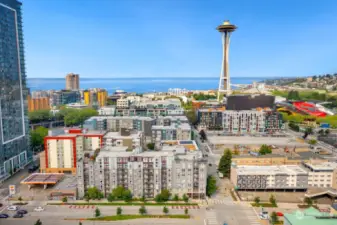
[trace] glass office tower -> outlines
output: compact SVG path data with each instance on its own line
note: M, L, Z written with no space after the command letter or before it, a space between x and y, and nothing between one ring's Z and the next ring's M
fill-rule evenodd
M27 118L27 97L28 91L26 84L24 52L22 26L21 7L21 3L16 0L0 0L0 182L5 179L24 166L31 157L29 149L28 116Z

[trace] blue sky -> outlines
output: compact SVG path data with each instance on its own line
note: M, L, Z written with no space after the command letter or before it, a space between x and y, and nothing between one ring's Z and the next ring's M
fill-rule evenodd
M215 28L227 18L239 28L232 36L230 51L230 74L234 77L271 77L302 76L337 72L337 1L333 0L312 1L304 0L155 0L23 0L24 35L25 39L27 76L44 78L55 77L64 77L67 72L79 73L81 77L185 77L190 76L217 77L220 73L222 53L220 35Z

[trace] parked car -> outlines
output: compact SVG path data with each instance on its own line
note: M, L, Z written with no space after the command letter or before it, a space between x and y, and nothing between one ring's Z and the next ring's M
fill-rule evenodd
M38 208L37 206L34 210L34 211L39 212L44 211L44 208L40 206Z
M14 215L13 218L23 218L23 214L18 213Z
M263 220L269 220L269 216L268 212L264 211L262 211L259 215L260 219Z
M20 214L27 214L28 213L27 210L25 210L21 209L23 210L18 210L17 213Z
M7 210L11 211L15 211L19 209L18 208L17 206L9 206L8 205Z
M276 215L279 216L283 216L285 215L281 212L276 212Z
M32 165L28 168L28 172L31 173L35 172L39 167L39 165L35 164L33 165Z
M0 214L0 218L8 218L10 216L7 214Z

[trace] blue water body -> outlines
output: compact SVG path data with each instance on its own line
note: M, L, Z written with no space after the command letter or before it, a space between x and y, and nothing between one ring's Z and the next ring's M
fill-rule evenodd
M103 88L107 90L110 94L118 90L124 90L128 92L136 92L140 93L157 91L155 92L163 92L168 91L169 88L184 88L188 90L200 90L217 89L218 87L219 78L213 77L209 78L191 77L180 77L170 78L167 77L163 78L80 78L80 89L95 88ZM40 90L48 90L52 89L56 90L60 90L65 88L65 78L28 78L28 86L31 91ZM255 81L261 81L267 78L259 77L231 77L231 84L250 84Z

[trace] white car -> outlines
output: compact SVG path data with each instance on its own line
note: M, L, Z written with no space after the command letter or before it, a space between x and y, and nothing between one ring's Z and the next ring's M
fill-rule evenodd
M40 206L38 208L37 206L34 210L34 211L39 212L44 211L44 208Z
M8 205L7 210L12 211L17 211L18 209L18 207L16 206L9 206Z
M259 216L261 220L268 220L269 219L269 215L268 212L263 211L263 212L260 213Z

